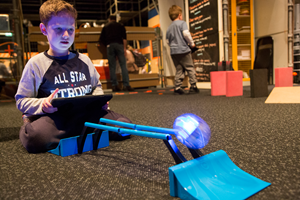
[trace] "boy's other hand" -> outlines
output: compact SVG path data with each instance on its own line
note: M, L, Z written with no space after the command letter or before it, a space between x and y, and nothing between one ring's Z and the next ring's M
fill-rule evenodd
M57 87L56 89L48 98L44 99L43 103L42 104L42 108L43 112L48 113L53 113L57 111L58 110L57 107L53 107L51 103L52 100L59 90Z
M109 105L109 102L107 102L102 108L103 110L107 110Z

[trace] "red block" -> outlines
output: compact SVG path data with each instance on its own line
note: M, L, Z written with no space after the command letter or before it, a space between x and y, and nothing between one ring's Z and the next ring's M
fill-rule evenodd
M289 67L285 68L275 68L275 87L292 87L293 85L293 68Z
M211 87L211 96L215 96L226 95L226 71L212 71L211 73L210 71Z
M243 95L243 72L241 71L227 71L226 76L226 97L241 96Z
M100 80L108 80L110 79L110 75L109 68L108 66L95 66L96 69L100 76Z

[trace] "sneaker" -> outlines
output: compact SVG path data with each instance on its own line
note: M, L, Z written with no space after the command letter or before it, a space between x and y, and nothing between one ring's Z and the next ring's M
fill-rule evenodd
M174 94L178 94L181 95L185 93L183 89L181 88L177 89L175 89L174 92Z
M117 92L121 91L119 87L117 86L112 86L112 90L113 92Z
M200 92L196 85L192 85L189 90L189 93L199 93Z
M130 86L125 86L127 87L123 87L123 91L129 91L130 92L135 90Z

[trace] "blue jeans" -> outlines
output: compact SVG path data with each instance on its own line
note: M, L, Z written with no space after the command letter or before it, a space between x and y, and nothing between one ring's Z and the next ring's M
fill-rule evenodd
M110 77L112 85L113 86L118 86L118 81L116 75L116 57L118 58L122 72L123 87L129 86L129 80L128 71L126 65L126 59L124 53L124 48L123 44L116 43L112 43L108 45L107 46L107 54L109 65L110 73Z

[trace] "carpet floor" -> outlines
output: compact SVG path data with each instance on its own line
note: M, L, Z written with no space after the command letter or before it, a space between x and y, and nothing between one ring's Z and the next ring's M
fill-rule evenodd
M175 118L185 113L193 113L205 120L211 129L211 140L201 151L206 154L222 149L239 168L258 178L271 183L267 188L250 197L251 200L287 199L300 199L300 145L299 124L300 104L264 104L267 97L257 98L250 98L250 89L244 86L244 95L239 97L211 96L209 90L201 90L200 94L188 95L173 95L172 91L160 92L154 90L150 93L141 91L136 94L115 95L110 102L111 109L128 117L136 124L172 128ZM110 141L109 147L66 157L61 157L50 153L30 154L22 147L18 138L19 129L22 124L21 113L16 109L15 101L0 101L0 199L153 199L157 200L178 199L170 196L169 185L168 168L176 164L162 140L135 136L123 141ZM186 158L192 159L187 148L177 141L175 142Z

